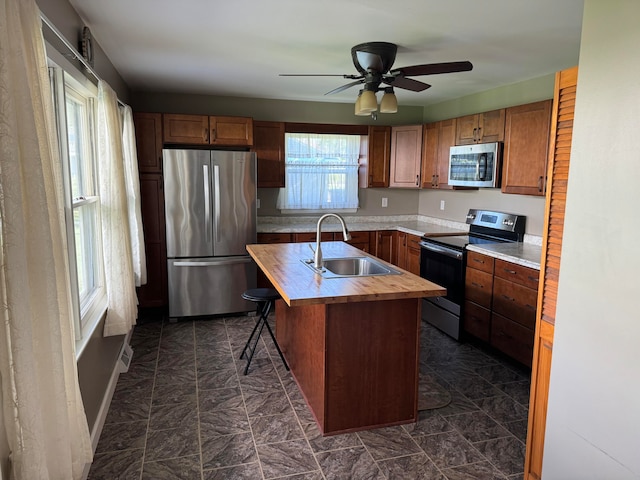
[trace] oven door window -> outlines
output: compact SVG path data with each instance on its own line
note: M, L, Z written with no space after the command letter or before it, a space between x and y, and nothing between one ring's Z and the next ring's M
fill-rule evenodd
M455 258L444 253L434 252L423 247L421 250L421 264L420 273L422 277L437 284L446 288L447 292L446 298L457 305L461 305L463 300L464 281L463 272L463 263L462 258Z

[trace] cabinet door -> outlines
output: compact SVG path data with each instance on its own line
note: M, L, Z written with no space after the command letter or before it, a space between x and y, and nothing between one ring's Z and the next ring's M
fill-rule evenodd
M407 247L406 256L406 265L405 269L412 273L416 275L420 275L420 258L421 252L420 248L415 248L410 241Z
M420 169L422 142L422 125L416 125L414 126L408 126L392 127L391 140L390 178L389 187L415 188L419 188L420 184Z
M140 174L141 211L145 240L145 245L147 272L147 283L137 289L140 308L151 307L161 307L167 305L166 247L165 240L165 227L164 204L163 185L162 174Z
M482 113L479 117L478 130L477 138L479 143L501 142L504 141L505 127L505 119L506 109L501 109Z
M465 277L465 299L473 302L490 310L492 304L493 286L493 275L490 273L467 267Z
M255 121L253 124L253 133L254 143L253 150L257 156L257 188L281 188L285 186L285 131L284 122L277 122Z
M440 122L435 122L424 125L423 130L423 143L422 154L421 177L421 188L436 188L438 184L436 178L438 171L438 155Z
M399 231L397 233L398 246L397 247L396 260L394 263L399 267L403 269L407 269L407 236L408 236L405 232Z
M534 338L534 332L518 323L515 322L494 312L492 313L490 341L491 345L503 352L512 358L525 365L531 368L532 362Z
M535 325L537 290L529 288L519 284L505 280L496 276L494 278L493 301L493 311L530 329L532 333Z
M479 114L475 114L456 118L456 134L455 145L467 145L477 143L478 120Z
M163 138L165 143L200 145L209 145L209 117L201 115L167 114L163 114Z
M368 126L368 177L367 186L380 188L389 187L390 158L391 148L391 127L385 126Z
M457 119L450 119L439 122L438 166L436 177L437 188L442 189L453 189L453 187L448 184L448 179L449 157L450 147L455 145Z
M503 162L502 193L508 193L543 196L545 192L546 169L548 154L552 100L506 108L504 156Z
M163 146L162 133L162 114L156 113L141 113L135 112L133 116L135 127L136 144L139 173L162 173L162 150Z
M253 145L253 123L252 118L248 117L216 116L209 116L209 142L211 145L224 146L249 146Z
M375 232L375 256L390 263L396 264L397 260L397 231L387 230L389 231L379 231Z

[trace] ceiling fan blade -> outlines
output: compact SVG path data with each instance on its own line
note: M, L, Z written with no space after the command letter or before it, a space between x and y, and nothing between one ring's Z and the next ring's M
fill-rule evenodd
M329 95L341 92L353 86L364 83L364 78L360 79L341 86L326 93L325 94L325 95Z
M403 75L399 75L394 78L390 79L385 79L384 82L394 87L400 88L413 91L418 92L425 90L431 87L431 85L412 79L404 77Z
M359 78L361 77L358 75L335 74L334 74L279 74L279 76L285 76L306 77L318 76L331 77L339 77L352 79Z
M460 72L472 70L473 66L470 61L461 61L455 62L436 63L410 66L395 69L389 73L394 74L392 75L401 74L405 76L405 77L410 76L431 75L436 74Z

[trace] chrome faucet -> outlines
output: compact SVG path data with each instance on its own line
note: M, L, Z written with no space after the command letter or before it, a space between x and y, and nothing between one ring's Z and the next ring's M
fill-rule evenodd
M332 216L337 218L341 224L343 232L343 238L345 242L351 239L351 236L342 217L340 215L333 213L329 213L320 217L318 221L317 226L316 248L314 252L314 267L320 270L323 266L323 260L321 248L321 225L324 220L328 217Z

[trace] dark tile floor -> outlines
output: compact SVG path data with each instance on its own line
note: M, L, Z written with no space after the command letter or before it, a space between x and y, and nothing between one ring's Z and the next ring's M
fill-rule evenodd
M529 372L473 345L458 343L424 322L421 337L421 382L437 382L449 391L453 400L446 407L422 412L417 423L357 433L322 437L291 375L284 369L269 337L264 333L247 377L242 374L246 361L237 359L254 322L253 316L189 320L177 323L149 322L136 326L131 342L135 354L128 372L120 376L90 471L89 479L165 480L270 479L312 480L321 479L418 479L441 480L483 479L522 479L523 475L529 384Z

